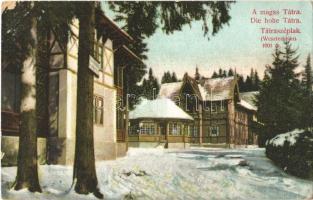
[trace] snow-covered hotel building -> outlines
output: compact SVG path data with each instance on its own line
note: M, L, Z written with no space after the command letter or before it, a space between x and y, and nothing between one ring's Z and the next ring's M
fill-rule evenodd
M204 78L196 80L186 74L181 82L168 83L162 84L159 93L159 98L165 98L170 99L186 113L193 118L193 121L179 121L164 117L163 121L167 124L166 129L162 128L162 124L151 123L146 120L141 120L140 123L133 123L131 118L131 126L129 134L129 138L134 142L144 143L150 141L165 143L169 146L180 146L186 147L186 143L191 144L191 143L205 145L214 144L220 146L244 145L257 143L257 137L253 127L256 123L256 108L253 100L255 93L240 93L236 77L218 78L214 78L210 79ZM176 145L170 144L175 142ZM158 109L154 112L159 112ZM147 132L147 125L149 131Z
M126 122L125 113L116 109L117 99L123 97L123 70L127 65L129 59L138 59L125 45L132 43L132 38L107 17L101 13L97 11L96 22L96 41L94 46L95 54L95 59L100 63L101 67L98 77L94 78L94 111L90 111L94 113L94 136L95 154L96 160L111 159L125 155L127 148L127 144L125 141L125 132ZM51 49L50 56L50 78L49 99L50 121L50 131L49 135L41 132L38 136L38 152L40 162L44 163L49 153L50 162L60 164L72 164L74 159L76 118L77 68L78 61L77 57L78 49L78 20L74 20L72 27L73 34L66 42L62 42L51 33L50 37L49 48ZM2 161L3 164L16 164L18 148L20 96L20 74L17 66L9 67L2 65L2 106L1 111L2 117L1 130L2 134L1 141L1 150L4 154ZM46 144L47 137L53 145L47 151Z

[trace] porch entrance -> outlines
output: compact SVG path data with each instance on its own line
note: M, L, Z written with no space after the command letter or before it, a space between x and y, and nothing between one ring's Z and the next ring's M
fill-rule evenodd
M162 123L159 124L159 129L160 133L159 131L160 138L160 142L166 142L167 140L167 136L166 131L167 131L166 127L166 123L164 122Z

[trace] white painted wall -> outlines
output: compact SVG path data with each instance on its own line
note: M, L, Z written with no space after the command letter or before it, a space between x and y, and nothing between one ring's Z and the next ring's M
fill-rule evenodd
M104 115L103 117L104 121L103 125L94 125L94 133L95 151L96 159L100 160L105 159L116 159L116 90L114 86L114 68L113 45L112 41L108 39L104 46L103 58L104 62L103 71L99 73L99 77L94 77L94 94L103 97L104 101ZM74 155L76 120L77 82L77 67L78 39L73 38L69 40L67 49L68 53L67 57L68 69L60 70L59 97L59 137L65 138L65 142L62 155L59 162L66 164L73 164ZM72 28L74 33L78 36L78 24L76 19Z

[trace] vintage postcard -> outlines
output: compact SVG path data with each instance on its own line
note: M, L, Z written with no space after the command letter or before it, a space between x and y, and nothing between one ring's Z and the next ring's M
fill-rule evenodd
M281 1L1 1L1 200L73 200L96 199L133 200L138 199L169 200L173 199L202 200L313 200L313 71L312 67L313 47L313 1Z

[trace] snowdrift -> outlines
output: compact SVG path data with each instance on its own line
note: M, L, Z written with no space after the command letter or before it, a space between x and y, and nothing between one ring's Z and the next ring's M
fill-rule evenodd
M295 129L293 131L278 135L270 140L266 142L266 153L267 157L274 161L275 165L276 164L288 173L303 178L308 178L313 180L313 132L303 130Z

